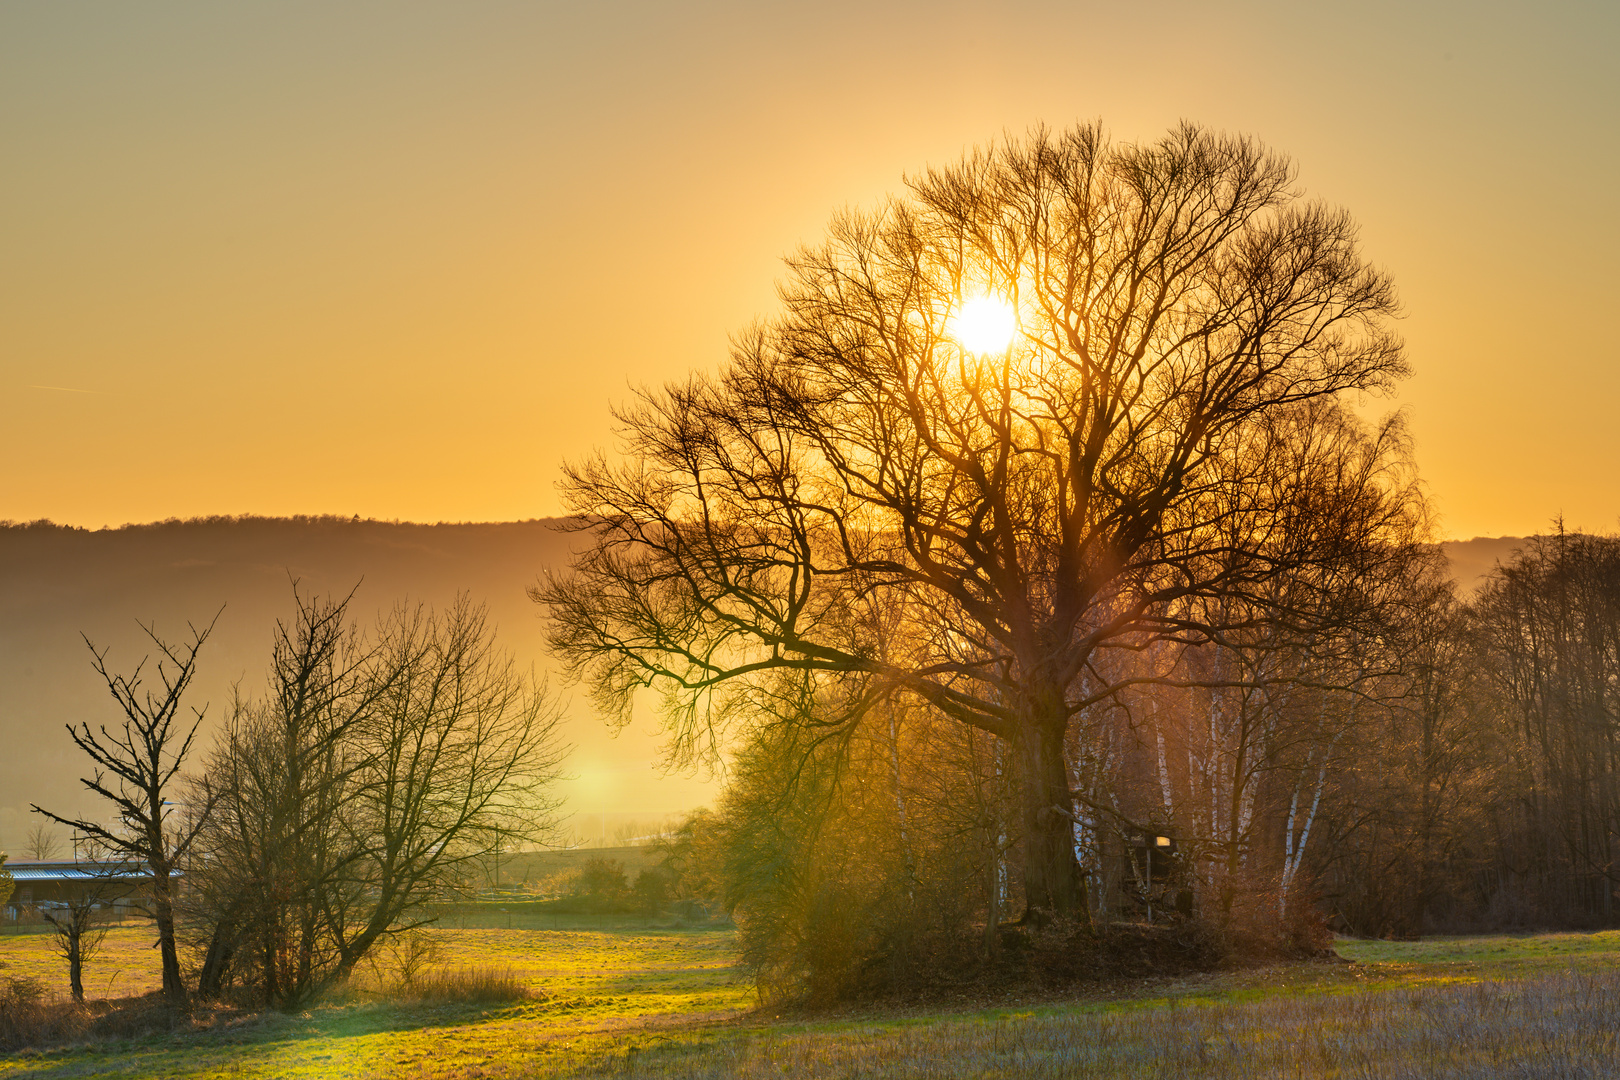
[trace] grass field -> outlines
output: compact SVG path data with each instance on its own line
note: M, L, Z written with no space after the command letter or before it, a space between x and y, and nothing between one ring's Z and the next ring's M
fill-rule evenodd
M773 1017L752 1012L753 994L733 969L730 931L551 931L453 928L434 931L443 967L506 967L545 996L500 1007L421 1005L361 994L302 1013L222 1021L212 1030L0 1057L0 1077L381 1077L448 1078L551 1076L632 1077L1244 1077L1599 1077L1620 1073L1620 933L1455 938L1410 942L1340 942L1345 964L1304 964L1113 987L1081 1001L1008 1001L995 1009L871 1010L842 1017ZM86 985L127 994L157 985L149 933L116 930ZM0 937L0 976L32 973L63 982L43 936Z

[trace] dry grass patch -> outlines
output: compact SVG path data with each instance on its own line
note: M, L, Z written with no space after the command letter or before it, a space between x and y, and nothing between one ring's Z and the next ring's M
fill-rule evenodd
M430 971L393 989L392 995L402 999L435 1004L492 1005L526 1001L542 995L509 967L474 966Z
M1173 999L1148 1006L1018 1013L896 1025L849 1025L826 1031L772 1031L710 1045L677 1046L649 1053L633 1052L557 1074L598 1078L668 1077L672 1080L777 1080L797 1076L884 1078L1061 1078L1067 1080L1117 1078L1251 1080L1257 1077L1482 1080L1500 1077L1593 1078L1614 1076L1620 1056L1620 973L1570 973L1519 981L1488 981L1387 990L1289 996L1237 1002Z
M14 1050L39 1045L70 1042L82 1038L88 1030L91 1012L83 1006L47 999L44 985L36 976L24 975L0 978L0 1050Z

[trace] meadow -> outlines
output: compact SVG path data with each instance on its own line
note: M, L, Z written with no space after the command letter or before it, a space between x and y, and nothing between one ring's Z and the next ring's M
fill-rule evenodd
M1033 998L929 1008L867 1008L836 1015L764 1014L733 964L733 933L726 930L537 930L500 928L440 928L432 931L438 971L504 971L530 988L529 999L489 1005L426 1000L359 987L297 1015L220 1014L199 1030L0 1056L0 1080L16 1077L398 1077L466 1080L489 1077L1054 1077L1592 1077L1613 1075L1620 1056L1620 932L1338 943L1342 963L1298 963L1187 978L1135 981L1060 1000ZM139 993L158 985L149 933L133 927L115 930L86 983L91 992ZM34 974L59 991L64 980L42 934L0 937L0 978Z

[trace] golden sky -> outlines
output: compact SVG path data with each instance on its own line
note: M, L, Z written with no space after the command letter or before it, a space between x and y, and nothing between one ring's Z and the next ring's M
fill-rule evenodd
M144 4L9 0L0 18L0 517L98 525L222 513L329 513L415 520L501 520L554 514L559 462L610 441L608 407L628 390L717 364L730 333L772 310L781 254L818 235L833 209L873 201L911 172L1010 130L1101 117L1118 139L1152 139L1181 117L1254 135L1297 158L1306 189L1355 213L1370 257L1392 270L1409 312L1404 327L1417 373L1401 393L1447 536L1527 534L1562 512L1571 526L1613 530L1620 516L1620 350L1612 326L1620 285L1620 4L1604 3L989 3L317 2Z

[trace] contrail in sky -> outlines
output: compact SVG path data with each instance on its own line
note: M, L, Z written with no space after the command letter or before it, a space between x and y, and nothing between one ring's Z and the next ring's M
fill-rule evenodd
M36 389L57 391L86 394L91 394L98 393L97 391L74 388L40 385L31 385L30 388Z

